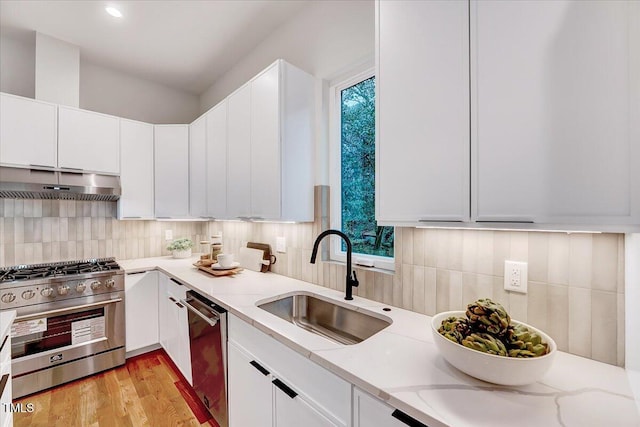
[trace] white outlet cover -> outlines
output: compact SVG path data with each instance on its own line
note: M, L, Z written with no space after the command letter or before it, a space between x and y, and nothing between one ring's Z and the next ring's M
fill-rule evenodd
M510 291L527 294L528 272L528 264L525 262L521 262L505 260L504 279L504 289Z
M165 230L165 240L168 241L173 239L173 235L172 230Z
M276 237L276 252L281 253L286 253L286 238L284 237Z

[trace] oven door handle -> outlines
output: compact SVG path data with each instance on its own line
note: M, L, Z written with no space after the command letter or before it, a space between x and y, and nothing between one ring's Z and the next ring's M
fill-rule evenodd
M76 306L53 310L42 312L35 313L16 317L15 320L17 322L34 318L47 317L53 315L59 314L70 311L74 311L79 310L103 306L110 304L122 302L124 300L121 298L117 298L108 300Z
M216 312L211 312L215 317L216 318L212 319L208 317L203 314L189 303L187 300L184 299L180 301L186 306L188 310L192 312L198 316L208 324L213 327L218 323L219 317Z

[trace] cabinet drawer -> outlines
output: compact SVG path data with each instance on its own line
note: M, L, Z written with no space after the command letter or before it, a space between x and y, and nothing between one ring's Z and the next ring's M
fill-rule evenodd
M327 411L347 425L350 415L351 385L347 382L294 351L235 316L229 315L229 340L242 348L254 356L262 363L269 367L274 375L292 387L304 394L316 404Z

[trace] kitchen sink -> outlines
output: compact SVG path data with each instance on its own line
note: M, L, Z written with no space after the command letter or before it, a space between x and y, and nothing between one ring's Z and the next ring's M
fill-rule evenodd
M373 313L369 313L343 305L339 305L335 302L305 293L298 293L282 297L273 301L262 303L258 307L303 329L324 337L341 344L349 345L358 343L363 341L390 325L392 320Z

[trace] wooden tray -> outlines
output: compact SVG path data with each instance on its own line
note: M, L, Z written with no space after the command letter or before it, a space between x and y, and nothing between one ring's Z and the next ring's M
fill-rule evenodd
M214 276L227 276L234 275L244 270L240 267L232 269L226 270L215 270L208 266L201 265L198 261L192 265L198 268L198 269Z

